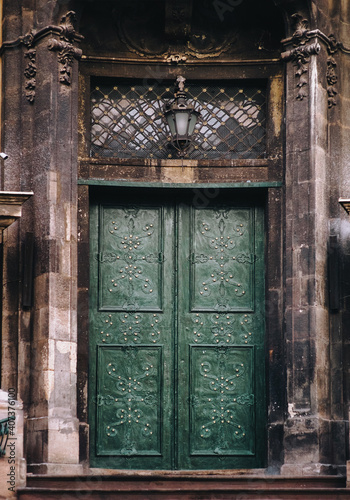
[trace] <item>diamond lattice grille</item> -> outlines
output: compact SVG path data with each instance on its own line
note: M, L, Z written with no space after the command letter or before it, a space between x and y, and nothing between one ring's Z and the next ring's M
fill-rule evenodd
M173 101L174 83L149 85L135 84L131 85L119 82L115 85L99 84L93 86L91 97L91 157L139 158L153 158L158 159L177 158L177 153L171 144L170 133L164 117L165 103ZM213 159L220 160L264 158L266 149L266 97L264 87L245 83L241 86L231 82L221 83L219 87L216 82L192 82L186 87L187 101L200 111L200 116L193 135L193 144L186 152L185 159Z

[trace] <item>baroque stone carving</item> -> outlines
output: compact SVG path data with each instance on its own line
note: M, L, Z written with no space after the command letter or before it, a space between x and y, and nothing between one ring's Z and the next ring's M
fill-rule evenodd
M321 47L317 41L310 44L306 44L310 40L308 28L308 21L299 14L295 14L291 17L295 20L295 31L291 40L293 44L294 48L281 54L281 56L283 61L293 61L293 62L297 68L295 75L297 78L297 82L296 86L298 90L296 98L298 100L302 100L307 96L306 87L308 83L308 63L309 65L311 55L317 55L320 51Z
M316 40L310 44L313 40L317 39L323 42L326 48L328 54L326 75L327 83L328 105L330 109L337 105L336 97L338 93L335 87L338 81L338 77L336 69L337 65L334 55L339 51L345 54L350 54L350 48L345 46L342 42L337 41L333 33L328 36L318 29L312 30L308 30L308 21L299 14L295 14L291 17L295 20L295 31L292 37L282 41L282 43L287 44L293 43L294 48L281 54L282 61L294 61L298 68L296 74L299 78L297 86L299 89L297 99L302 100L306 95L304 87L307 85L307 67L311 54L317 54L320 50L320 46Z
M58 60L61 65L59 81L64 84L69 85L71 84L71 75L72 67L74 59L80 60L82 54L82 50L74 47L72 44L64 41L60 41L53 39L49 41L48 49L54 51L58 51Z
M58 60L61 66L59 80L62 84L69 85L71 84L71 72L74 59L79 60L82 55L82 50L77 48L73 45L76 33L74 25L76 19L74 11L71 11L61 18L62 25L60 27L61 34L60 35L61 40L54 39L54 38L49 41L48 48L50 50L58 52Z
M35 98L36 79L35 78L37 72L36 63L36 49L30 49L25 53L24 57L28 59L28 63L24 71L24 74L27 80L25 84L26 96L27 100L31 103L33 103Z
M19 37L15 40L11 41L4 41L0 48L0 57L5 50L17 48L23 45L29 50L23 55L28 61L27 65L24 71L24 75L26 79L25 85L26 97L29 102L33 104L35 97L36 85L36 81L35 77L37 72L36 61L36 51L34 48L37 42L45 37L53 34L60 36L61 41L53 39L49 41L49 50L59 50L59 60L62 65L60 79L61 83L70 84L70 75L73 59L80 59L82 54L81 50L74 47L73 43L82 41L84 37L76 32L74 27L75 19L75 13L71 10L61 18L61 26L55 26L49 25L37 31L33 30L26 34Z
M336 105L336 96L338 92L337 91L335 87L336 83L337 83L338 79L336 72L336 67L337 65L335 60L334 57L330 56L327 61L327 85L328 103L328 107L331 108Z
M168 38L164 38L159 29L155 16L147 8L137 15L131 16L129 8L124 11L114 11L115 21L120 39L129 51L141 57L164 60L173 63L185 62L190 57L198 59L211 58L216 58L230 49L231 45L237 40L237 29L226 33L215 34L208 30L203 31L203 26L197 28L191 27L190 20L192 8L187 2L180 6L167 9L167 21L165 29ZM183 42L179 46L179 39Z
M177 1L175 5L171 0L166 0L165 5L165 15L166 19L165 26L165 32L167 36L175 40L186 39L191 30L191 21L193 6L193 1L185 0Z

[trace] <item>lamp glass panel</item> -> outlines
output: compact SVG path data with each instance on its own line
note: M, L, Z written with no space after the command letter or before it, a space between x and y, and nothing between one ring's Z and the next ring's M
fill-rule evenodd
M176 127L178 136L186 136L188 131L189 114L187 111L175 112Z
M189 137L193 134L195 126L196 125L198 116L196 112L192 112L189 125L188 132Z
M176 130L174 113L170 111L166 115L166 119L170 129L172 136L175 136L176 134Z

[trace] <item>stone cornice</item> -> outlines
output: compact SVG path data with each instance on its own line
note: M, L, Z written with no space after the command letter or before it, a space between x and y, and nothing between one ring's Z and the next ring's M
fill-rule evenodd
M350 54L350 48L345 47L343 43L336 40L333 34L328 36L320 30L316 29L317 30L306 30L303 34L302 38L301 45L304 45L308 42L316 39L323 42L326 47L329 54L335 54L338 50L346 54ZM286 47L291 45L295 45L296 38L293 34L293 36L282 40L281 43Z
M23 45L29 48L33 47L42 39L49 36L58 36L66 38L65 26L58 26L50 25L43 28L38 31L32 30L31 32L19 37L15 40L11 41L4 41L0 48L0 57L6 50L13 49L19 47ZM83 35L78 33L74 33L70 40L73 42L80 43L84 39Z
M35 193L31 192L14 192L0 191L0 231L5 229L22 216L22 207L23 203L31 197Z
M350 214L350 199L348 198L340 198L339 201L340 205L341 204L348 214Z

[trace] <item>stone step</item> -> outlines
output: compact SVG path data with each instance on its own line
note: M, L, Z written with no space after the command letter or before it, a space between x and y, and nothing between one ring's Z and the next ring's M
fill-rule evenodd
M307 500L350 500L350 490L341 488L313 489L289 489L279 488L269 490L261 489L242 489L198 491L189 490L151 490L153 489L123 491L117 490L76 490L41 488L25 488L18 491L18 500L76 500L79 496L88 495L89 500L105 500L109 499L134 500Z
M172 473L160 474L127 473L113 475L65 476L29 475L26 488L18 489L18 500L76 500L77 494L85 498L87 494L90 500L122 499L127 500L268 500L297 500L301 499L318 500L350 500L350 489L345 489L345 478L334 476L300 477L288 478L277 476L264 477L246 476L211 475L200 473Z

